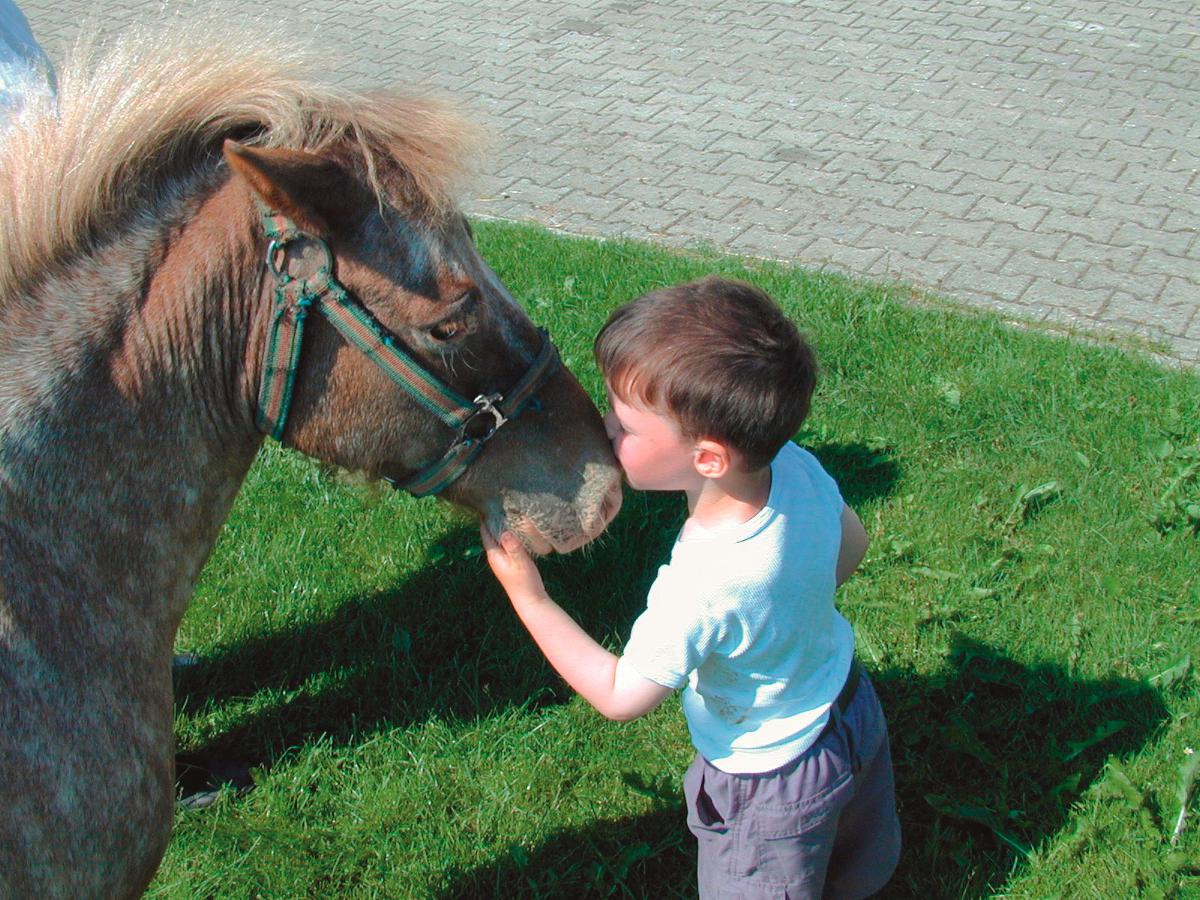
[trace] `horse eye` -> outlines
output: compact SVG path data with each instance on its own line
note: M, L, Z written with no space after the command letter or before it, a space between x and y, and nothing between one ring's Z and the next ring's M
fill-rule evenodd
M458 336L466 330L464 321L451 321L438 324L429 329L429 334L436 340L445 342L453 339Z

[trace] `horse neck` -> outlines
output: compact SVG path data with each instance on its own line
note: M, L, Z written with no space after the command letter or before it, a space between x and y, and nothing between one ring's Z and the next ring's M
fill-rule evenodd
M0 428L0 574L4 579L0 613L15 628L23 620L35 645L85 633L115 651L130 652L122 643L142 635L140 649L159 659L170 644L200 570L261 441L247 398L247 342L261 266L255 259L248 211L235 209L227 186L198 200L179 199L169 211L141 221L70 274L44 284L20 316L6 316L9 328L0 347L0 402L8 409ZM39 623L54 623L54 630L35 635Z

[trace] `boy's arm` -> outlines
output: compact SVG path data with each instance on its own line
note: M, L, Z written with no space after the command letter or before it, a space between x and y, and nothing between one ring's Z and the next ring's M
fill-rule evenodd
M836 570L836 583L840 586L857 568L865 555L869 540L861 520L849 506L844 504L841 517L842 531L842 540Z
M643 677L592 638L548 596L536 566L514 535L505 532L498 543L484 527L480 530L489 565L507 594L517 614L551 665L569 685L602 714L613 720L624 721L635 719L653 710L674 691Z

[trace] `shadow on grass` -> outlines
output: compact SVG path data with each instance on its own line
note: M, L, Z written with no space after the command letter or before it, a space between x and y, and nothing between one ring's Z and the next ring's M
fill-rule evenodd
M1059 832L1068 822L1070 805L1100 774L1107 755L1137 752L1167 715L1156 692L1143 683L1124 680L1090 681L1073 678L1057 663L1025 668L992 648L964 639L958 641L943 671L934 677L919 677L897 670L872 673L889 721L904 842L900 867L881 897L985 897L1000 889L1029 848ZM654 811L641 817L552 834L529 857L506 856L485 867L451 873L450 884L438 899L493 897L575 898L621 896L644 898L695 897L695 844L686 828L681 794L656 798Z
M380 727L401 726L431 718L477 718L507 707L566 701L571 693L550 671L516 619L481 557L465 557L478 543L478 532L464 525L440 539L447 562L427 567L391 591L343 600L333 615L246 641L176 672L176 709L195 715L226 704L242 704L244 710L201 747L186 747L182 758L194 781L204 788L204 764L264 766L315 734L347 744ZM605 535L579 554L544 559L540 564L549 591L593 634L625 639L659 565L666 560L686 510L679 495L627 492L624 508ZM891 492L897 466L882 452L854 444L825 444L812 449L847 488L847 498L859 503Z
M204 744L180 747L194 782L204 782L197 772L208 760L262 767L315 736L350 745L379 728L400 727L432 718L477 719L510 707L528 707L568 701L572 693L551 671L523 629L478 551L478 531L465 525L442 536L437 544L444 552L444 562L429 566L391 590L342 600L331 615L239 643L175 672L176 711L214 723ZM594 635L627 631L659 562L665 558L682 517L680 498L663 495L634 495L607 533L586 550L565 558L548 558L539 563L549 589Z
M232 723L209 729L213 736L204 746L187 748L193 760L207 755L236 757L256 767L269 765L289 749L319 735L341 745L358 741L378 727L401 726L433 717L460 718L486 716L504 706L526 703L533 695L543 704L560 699L524 648L508 607L481 558L462 558L479 537L466 527L444 534L439 543L453 561L430 566L392 590L344 599L331 615L245 641L176 673L176 710L202 719L215 712L213 719Z
M827 471L838 482L845 503L858 510L863 503L892 494L900 475L900 466L888 449L856 442L852 443L830 443L813 445L809 448Z
M684 811L680 804L658 803L654 811L641 816L599 822L582 829L563 831L551 836L530 856L511 854L486 867L448 873L449 887L435 895L436 900L481 900L485 898L560 898L566 900L577 898L631 897L658 900L694 900L696 893L694 840L684 824Z
M478 719L508 708L562 702L571 696L526 636L482 560L463 556L477 541L475 530L464 526L442 537L447 563L430 566L388 592L346 599L331 616L239 644L179 673L176 705L189 714L217 722L203 746L184 746L192 762L216 756L263 768L316 736L351 747L373 731L436 718ZM872 672L889 720L905 844L900 868L884 896L982 897L1001 885L1027 849L1065 826L1071 803L1097 778L1108 754L1136 752L1167 715L1156 693L1141 682L1081 680L1053 661L1029 668L1007 658L1002 650L961 638L933 677L895 669ZM678 788L656 793L652 813L551 834L532 853L514 852L484 867L449 873L444 897L694 897L694 842L686 831ZM606 535L581 554L540 563L548 587L591 633L623 640L659 564L666 559L684 512L677 496L634 493ZM891 493L898 478L899 465L882 450L853 443L813 447L853 505Z

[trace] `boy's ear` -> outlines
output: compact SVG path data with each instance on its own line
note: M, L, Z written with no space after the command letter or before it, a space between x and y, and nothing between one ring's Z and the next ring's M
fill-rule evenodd
M733 460L731 450L720 442L709 439L700 439L696 444L693 453L693 463L695 470L704 478L721 478L732 468Z

